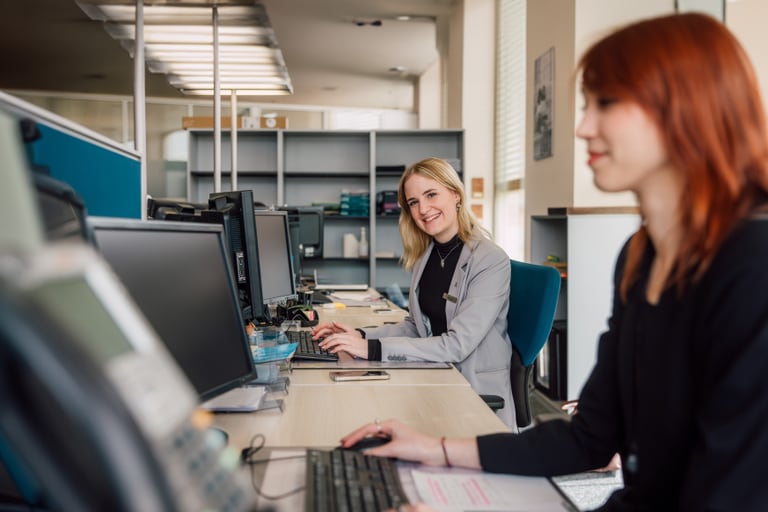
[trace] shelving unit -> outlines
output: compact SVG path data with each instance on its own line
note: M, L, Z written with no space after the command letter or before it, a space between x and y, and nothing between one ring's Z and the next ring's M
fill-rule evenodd
M323 258L303 260L303 273L310 276L315 269L323 281L349 283L366 282L381 291L394 285L407 292L411 276L402 270L399 261L402 252L397 215L376 215L376 192L397 189L402 168L429 156L441 157L451 161L462 176L463 168L463 130L449 130L308 131L300 130L238 130L238 189L253 189L254 199L266 205L308 205L314 203L339 203L341 190L369 191L369 217L357 217L327 214L324 223ZM188 200L195 202L205 202L213 187L213 130L190 130L187 180ZM365 258L343 258L343 236L352 232L358 239L362 227L366 227L369 244L369 256ZM230 190L230 134L226 130L222 134L222 190Z
M278 198L277 178L279 170L278 130L243 130L237 132L238 154L238 189L250 189L254 191L254 200L268 205L275 204ZM187 199L194 202L207 202L208 194L213 191L213 130L189 130L189 156L187 166ZM230 172L231 166L231 135L227 131L222 133L221 153L222 165L222 190L231 190Z
M550 254L567 263L561 288L555 320L563 321L567 324L566 368L566 386L567 400L577 398L595 362L598 338L607 327L607 320L611 311L613 296L613 274L617 257L624 243L639 226L640 218L635 207L569 208L562 215L531 216L531 263L543 264Z

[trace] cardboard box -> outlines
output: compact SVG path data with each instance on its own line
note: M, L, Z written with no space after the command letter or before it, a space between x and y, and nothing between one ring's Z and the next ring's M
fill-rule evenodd
M259 119L260 123L259 127L267 129L284 129L288 127L287 118L284 116L261 116Z

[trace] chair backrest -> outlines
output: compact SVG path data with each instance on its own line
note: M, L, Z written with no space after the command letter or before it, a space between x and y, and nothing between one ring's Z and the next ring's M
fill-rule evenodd
M517 427L527 427L532 421L530 402L530 393L533 387L533 364L538 354L548 339L553 322L559 295L561 280L560 272L553 267L511 260L510 299L507 330L514 349L511 364L511 385L517 423Z
M560 272L553 267L511 260L510 303L507 317L508 321L507 330L512 343L524 366L530 366L548 339L552 325L559 295L561 280Z

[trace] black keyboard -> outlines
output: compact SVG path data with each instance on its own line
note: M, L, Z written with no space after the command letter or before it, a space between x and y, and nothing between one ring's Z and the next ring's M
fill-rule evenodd
M307 330L302 330L298 331L286 331L285 333L289 341L299 343L293 358L295 359L323 361L338 361L338 356L319 347L318 342L312 340L311 335L311 331Z
M402 488L394 460L386 458L367 455L357 451L340 449L328 450L307 449L305 511L310 512L372 511L379 512L389 509L396 509L403 504L407 504L408 500Z

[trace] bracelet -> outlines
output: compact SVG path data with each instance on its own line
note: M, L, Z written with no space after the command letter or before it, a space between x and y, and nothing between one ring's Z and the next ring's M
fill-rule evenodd
M366 334L364 330L360 328L355 328L356 331L360 334L363 339L366 339Z
M444 456L445 462L447 467L451 469L452 466L449 460L445 444L446 437L444 435L440 440L441 445Z

